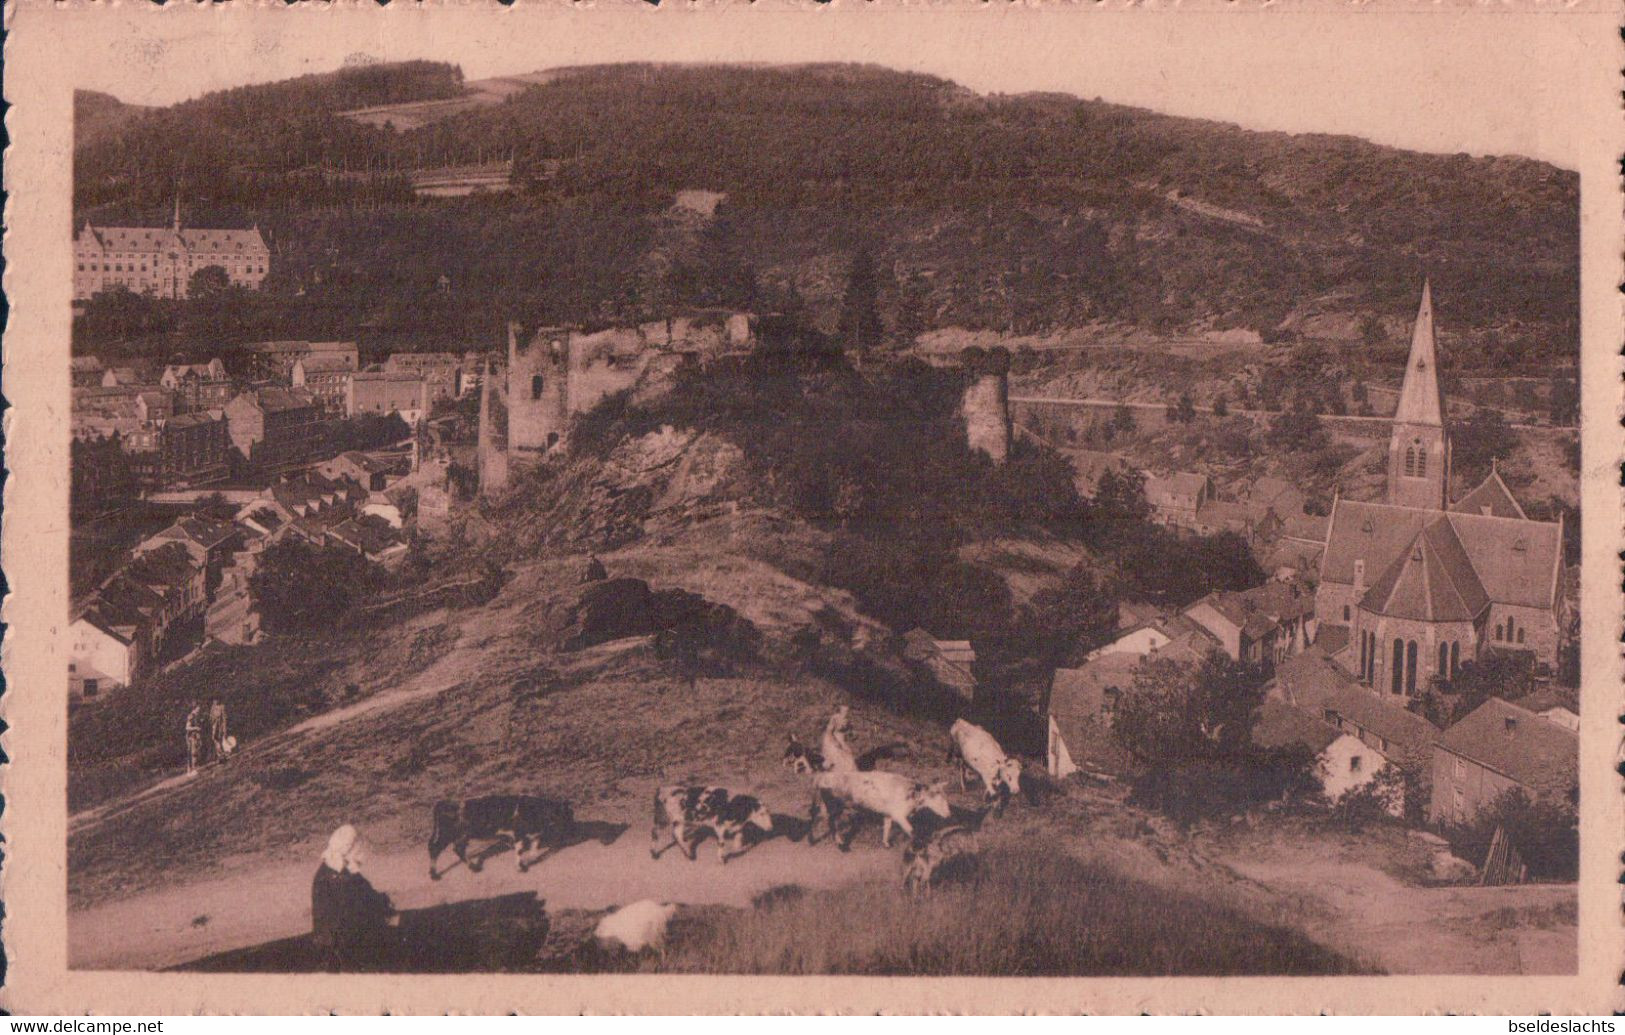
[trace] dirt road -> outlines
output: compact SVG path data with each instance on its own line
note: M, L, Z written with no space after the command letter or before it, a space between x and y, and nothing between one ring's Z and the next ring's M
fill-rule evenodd
M366 860L365 872L375 886L390 895L398 909L417 909L520 892L536 892L550 909L599 909L647 898L689 904L748 905L754 896L774 886L793 884L808 888L829 888L873 877L891 879L897 875L898 855L861 841L847 854L826 843L812 847L782 838L771 839L720 866L712 841L703 842L693 863L673 848L656 861L649 858L647 831L636 825L608 845L590 841L561 851L520 875L511 853L491 857L480 874L456 864L440 881L430 880L425 850L382 853ZM161 969L218 953L309 932L310 885L323 845L311 843L305 862L230 868L222 876L69 912L69 965L76 969ZM441 865L456 860L448 852Z

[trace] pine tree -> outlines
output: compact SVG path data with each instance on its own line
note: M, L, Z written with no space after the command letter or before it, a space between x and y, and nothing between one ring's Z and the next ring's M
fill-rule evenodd
M854 256L850 267L839 319L840 333L846 346L861 353L866 353L881 342L883 329L878 309L878 277L874 259L867 249L860 249Z

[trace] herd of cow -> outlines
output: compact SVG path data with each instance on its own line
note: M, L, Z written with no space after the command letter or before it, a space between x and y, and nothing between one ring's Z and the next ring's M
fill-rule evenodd
M904 886L915 893L928 887L942 864L965 850L967 827L953 822L944 780L929 785L898 773L862 768L847 739L851 729L849 711L843 705L829 719L817 749L791 735L783 757L785 766L810 777L812 795L806 843L818 844L820 824L841 850L848 850L862 817L880 818L882 845L890 847L894 825L908 838L903 860ZM500 795L435 804L428 848L431 878L440 879L439 858L448 847L474 872L481 870L483 854L469 855L468 846L472 840L502 843L514 849L522 873L547 855L582 840L570 803L547 797ZM650 855L654 860L675 845L692 862L705 835L714 836L721 864L747 850L746 837L751 827L768 834L774 829L774 817L758 798L717 786L676 784L660 787L654 794ZM950 727L949 760L957 763L962 791L973 774L981 780L990 806L1000 811L1020 789L1021 764L1008 756L988 731L961 719Z

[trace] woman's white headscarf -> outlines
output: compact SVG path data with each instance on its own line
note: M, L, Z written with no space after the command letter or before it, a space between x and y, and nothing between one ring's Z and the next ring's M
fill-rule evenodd
M359 834L352 825L346 824L336 829L332 834L322 858L323 863L336 872L359 871L362 855Z

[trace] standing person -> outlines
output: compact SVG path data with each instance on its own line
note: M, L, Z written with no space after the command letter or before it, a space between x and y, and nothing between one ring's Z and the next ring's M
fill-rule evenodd
M185 738L187 757L187 775L195 774L202 762L204 725L203 707L200 701L195 701L187 714L185 721Z
M332 833L312 882L312 940L322 956L327 970L334 973L347 969L380 969L387 961L390 928L398 924L398 916L387 895L376 890L361 873L362 847L358 833L352 825L345 824Z
M601 560L594 554L590 554L588 563L583 574L581 581L584 584L608 579L607 571Z
M225 762L228 757L226 711L223 703L216 697L211 699L208 714L210 738L215 761Z

